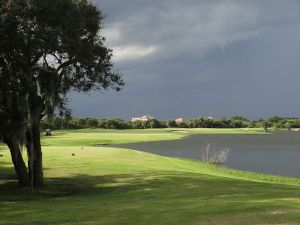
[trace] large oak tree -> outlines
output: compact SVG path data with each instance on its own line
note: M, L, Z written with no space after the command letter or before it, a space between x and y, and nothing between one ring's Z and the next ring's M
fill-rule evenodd
M114 89L118 91L124 84L120 75L112 71L112 51L104 45L104 39L101 35L102 22L103 18L100 10L94 5L85 0L0 0L0 135L9 148L11 153L12 159L18 178L20 186L32 186L37 187L43 185L43 176L42 153L39 127L40 121L44 116L53 114L55 110L63 112L66 110L66 96L69 91L88 92L93 90ZM28 156L28 167L23 160L20 147L25 144Z

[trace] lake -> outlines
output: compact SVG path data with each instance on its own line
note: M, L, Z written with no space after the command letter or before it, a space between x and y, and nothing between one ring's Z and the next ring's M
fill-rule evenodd
M242 170L279 175L296 177L300 178L300 132L275 132L271 134L261 135L228 135L224 134L220 135L208 135L204 134L192 135L180 140L136 143L117 145L120 147L143 151L164 156L197 159L202 159L202 152L206 149L208 145L211 150L216 150L229 149L228 157L225 166L235 169Z

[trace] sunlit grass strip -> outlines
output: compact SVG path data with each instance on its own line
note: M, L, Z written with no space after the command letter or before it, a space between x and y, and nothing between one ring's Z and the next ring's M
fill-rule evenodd
M121 144L137 142L154 141L171 140L175 140L183 138L189 135L196 134L263 134L262 129L214 129L203 128L185 129L183 128L173 129L167 128L169 129L163 129L127 130L116 130L94 129L69 130L61 131L52 131L53 136L49 137L43 137L42 144L46 146L80 146L78 145L87 146L107 145L112 144Z

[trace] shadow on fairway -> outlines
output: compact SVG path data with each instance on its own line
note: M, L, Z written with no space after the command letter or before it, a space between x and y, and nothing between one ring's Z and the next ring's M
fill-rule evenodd
M4 201L7 202L12 201L37 200L43 198L62 198L78 196L95 196L100 197L131 194L136 196L149 198L149 194L161 198L188 198L195 197L199 199L222 199L222 201L239 201L243 199L243 201L253 201L261 199L268 200L275 198L292 198L299 197L300 192L298 187L293 186L272 184L220 177L193 173L171 172L161 172L133 174L121 174L97 176L92 176L85 174L78 174L72 177L52 179L45 179L45 184L43 188L38 189L33 192L28 188L19 188L17 182L13 169L0 166L0 181L0 202Z

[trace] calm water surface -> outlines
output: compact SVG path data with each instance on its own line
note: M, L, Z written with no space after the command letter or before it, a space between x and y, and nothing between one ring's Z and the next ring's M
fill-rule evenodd
M177 157L196 159L201 159L202 151L207 148L208 143L211 149L221 149L228 148L230 151L225 166L236 169L245 170L278 175L291 176L300 178L300 132L276 132L269 135L192 135L180 140L170 141L149 142L118 145L121 147L133 149L152 153L164 156Z

